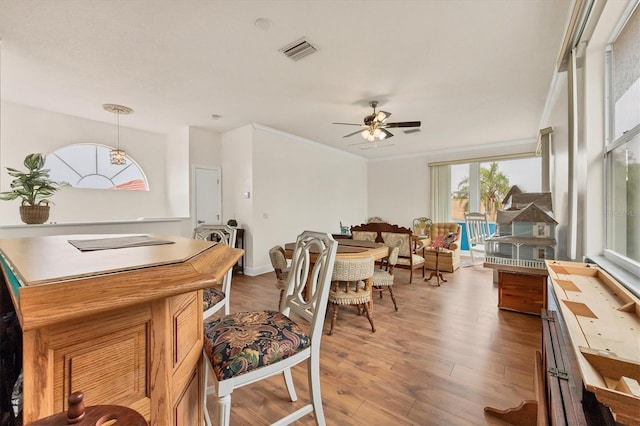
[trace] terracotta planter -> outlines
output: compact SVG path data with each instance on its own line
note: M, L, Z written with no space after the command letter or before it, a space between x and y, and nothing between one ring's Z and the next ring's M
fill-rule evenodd
M34 206L20 206L20 213L22 221L26 224L41 224L47 221L49 217L50 206L46 205L38 205Z

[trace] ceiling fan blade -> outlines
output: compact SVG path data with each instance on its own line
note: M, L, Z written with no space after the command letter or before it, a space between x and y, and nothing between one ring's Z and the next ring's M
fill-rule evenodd
M346 135L341 138L346 138L357 134L362 133L362 130L357 130L359 131L356 131L352 133Z
M385 140L386 140L394 136L391 132L388 131L384 128L380 128L381 131L386 134Z
M350 123L336 122L335 122L331 124L344 125L349 125L356 126L365 127L365 126L361 124Z
M420 127L421 125L421 121L413 121L409 122L405 122L385 123L384 126L385 128L389 128L410 127Z
M385 117L380 120L379 121L383 123L392 115L390 112L383 111L379 111L378 114L379 117L381 114L381 112L384 116Z

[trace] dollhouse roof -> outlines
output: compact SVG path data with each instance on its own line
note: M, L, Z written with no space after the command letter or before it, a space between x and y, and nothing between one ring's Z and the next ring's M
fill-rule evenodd
M517 185L513 185L504 198L502 202L503 206L509 206L507 210L512 210L521 209L530 203L533 203L548 213L552 213L552 200L550 192L523 192Z
M522 191L517 185L513 185L509 190L502 201L502 204L506 206L510 201L511 197L516 194L520 194L523 192Z
M550 192L545 192L543 193L529 193L513 194L511 201L511 207L522 208L530 203L534 204L544 211L548 213L552 213L552 200Z
M498 210L496 221L499 224L509 224L515 222L552 222L556 224L558 223L552 216L536 204L531 201L522 208L518 210Z

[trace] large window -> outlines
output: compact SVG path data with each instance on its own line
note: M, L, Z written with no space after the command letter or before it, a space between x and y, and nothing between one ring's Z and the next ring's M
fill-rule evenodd
M609 77L607 83L608 139L606 147L606 177L607 181L606 214L606 240L605 255L628 269L637 269L640 262L640 191L639 185L640 179L640 8L636 7L607 52L607 67Z
M541 157L528 157L524 158L454 164L450 165L451 177L451 219L464 222L464 213L471 211L487 212L490 221L495 221L497 211L503 208L502 202L511 187L516 184L523 192L541 192Z
M74 187L100 189L139 190L144 191L149 190L147 179L140 167L127 155L125 165L114 165L110 163L110 152L111 148L103 145L86 143L69 145L59 149L47 155L45 167L50 169L50 176L53 180L67 183Z

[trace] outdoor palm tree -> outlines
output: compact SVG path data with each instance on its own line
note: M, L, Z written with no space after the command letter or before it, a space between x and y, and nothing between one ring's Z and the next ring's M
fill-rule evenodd
M491 162L488 167L482 167L480 170L480 188L481 202L488 216L493 217L496 211L502 206L501 201L509 190L510 186L508 177L498 170L498 164L495 162ZM464 200L465 211L468 211L469 177L464 177L458 184L458 190L452 199Z

